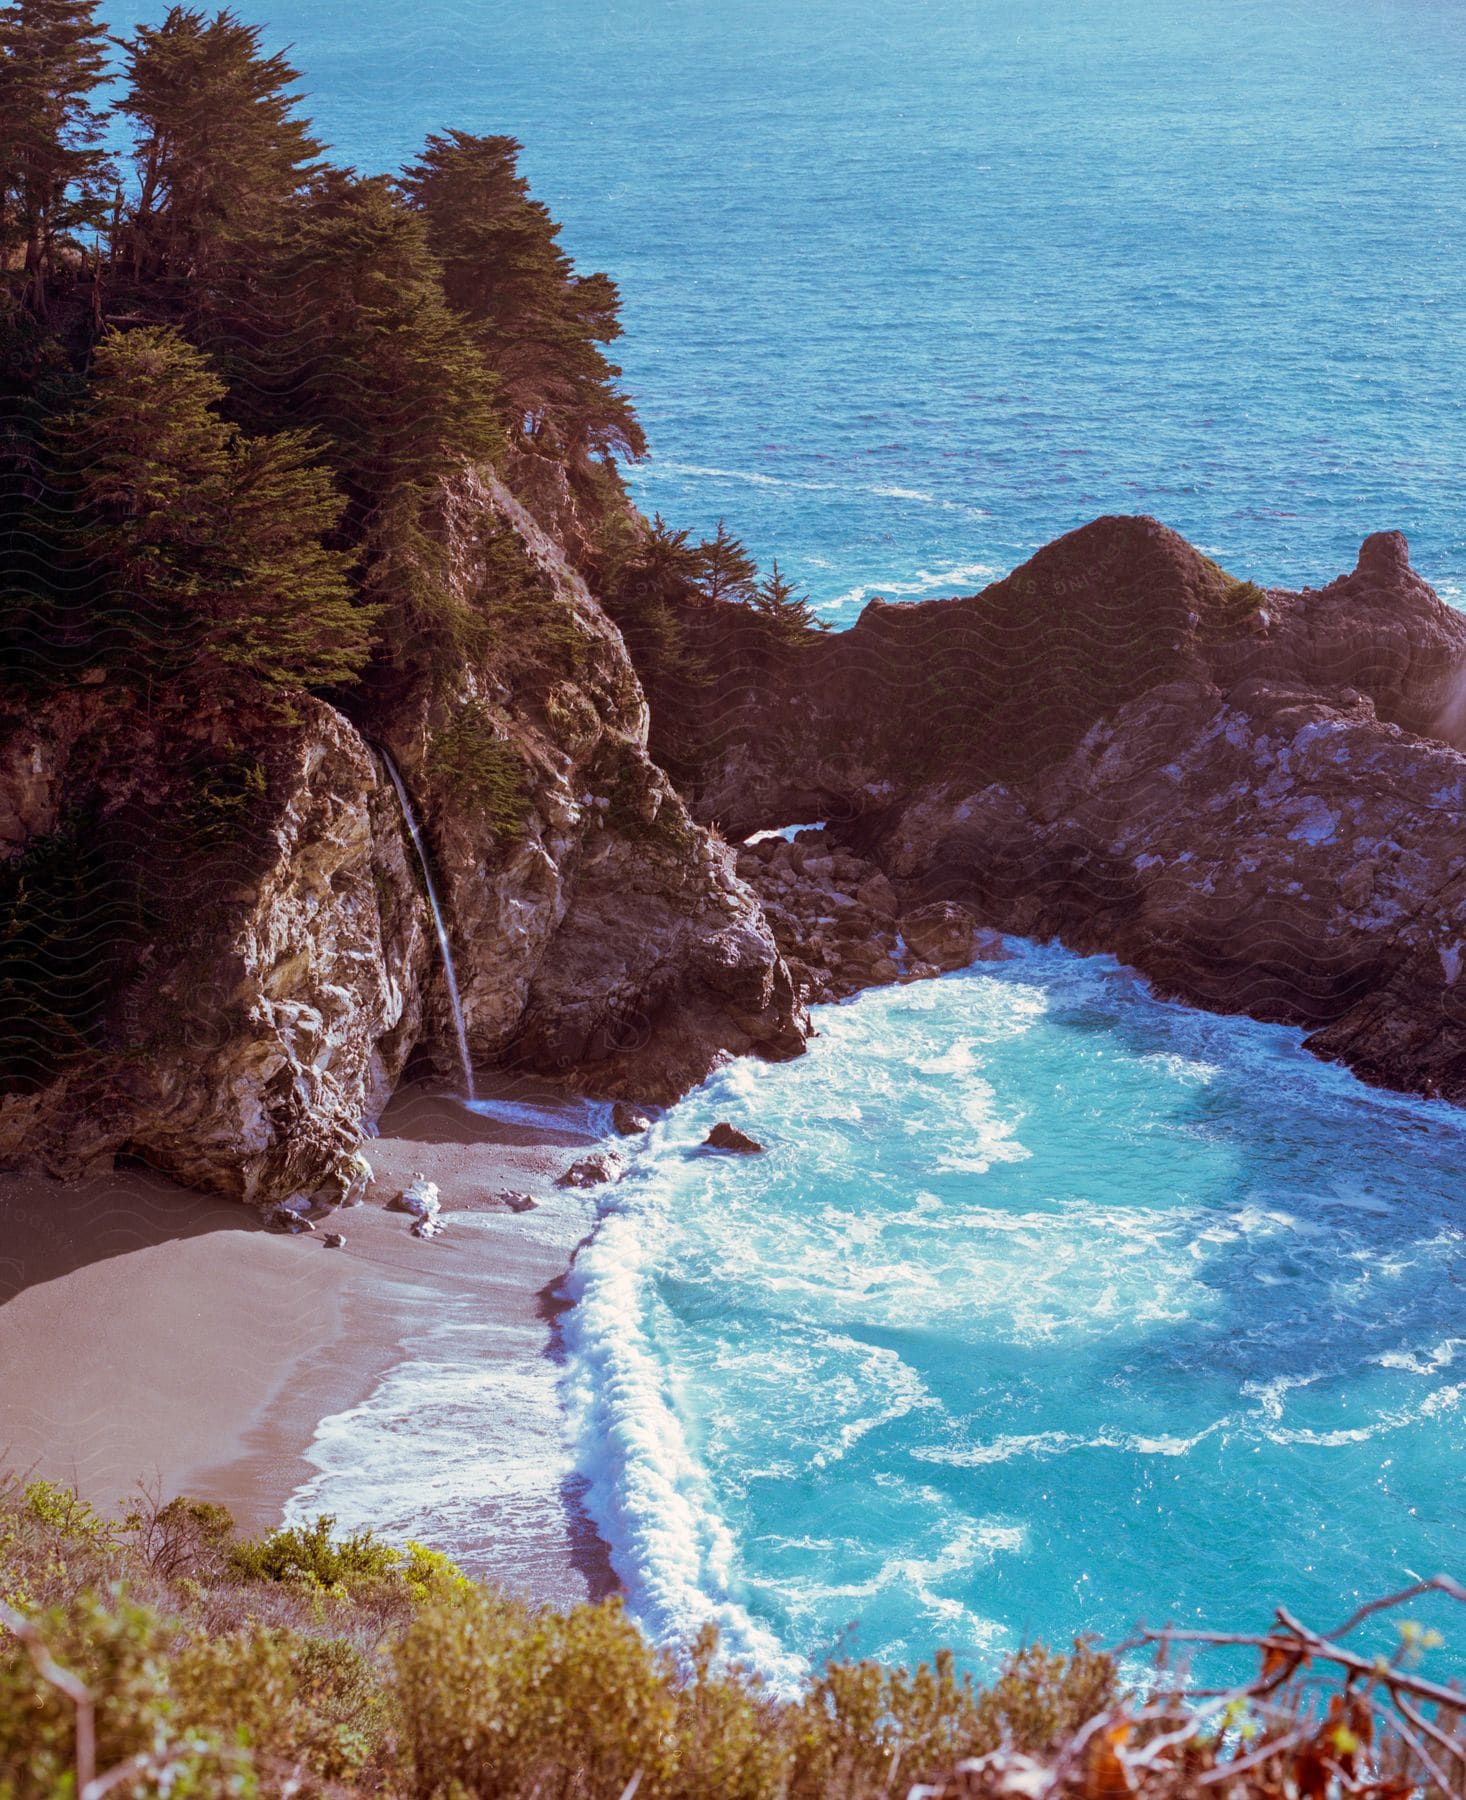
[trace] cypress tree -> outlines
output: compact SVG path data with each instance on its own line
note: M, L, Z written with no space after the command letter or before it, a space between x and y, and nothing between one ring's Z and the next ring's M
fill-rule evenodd
M828 622L816 613L805 592L783 576L775 558L770 573L755 589L752 596L752 605L773 624L780 635L792 641L799 641L810 630L828 630Z
M91 97L106 78L106 35L96 19L96 0L14 0L0 7L0 265L22 262L24 302L38 319L46 320L58 250L69 246L73 233L105 224L115 173L100 145L103 117Z
M512 438L576 459L598 454L643 455L647 444L630 404L615 384L621 372L597 347L620 336L619 294L607 275L578 276L558 241L559 228L516 169L521 145L509 136L477 136L455 131L429 137L419 161L404 171L402 189L427 222L429 245L441 264L447 300L473 323L476 339L496 377L502 414Z
M351 601L347 556L322 544L339 519L341 502L307 438L298 432L249 439L217 414L226 390L201 354L170 328L146 328L107 337L98 345L88 394L54 429L55 491L68 505L60 540L65 618L76 646L183 698L253 694L348 682L360 672L369 654L371 613Z
M696 578L707 598L717 600L749 601L755 593L757 566L741 541L728 531L725 520L719 518L714 538L697 545Z
M257 317L268 322L244 369L258 401L280 416L317 427L350 501L345 527L362 552L363 583L373 599L391 604L387 649L439 657L471 621L448 587L440 543L428 526L444 480L471 463L492 461L503 449L491 378L465 321L447 304L422 217L406 205L389 180L333 174L297 210L283 255L260 290Z
M173 6L160 26L140 26L124 45L128 90L117 109L134 123L138 194L127 232L136 273L188 280L216 274L239 250L280 229L282 213L318 168L322 147L296 112L291 87L300 77L282 54L263 55L260 31L225 9L211 18L195 9Z

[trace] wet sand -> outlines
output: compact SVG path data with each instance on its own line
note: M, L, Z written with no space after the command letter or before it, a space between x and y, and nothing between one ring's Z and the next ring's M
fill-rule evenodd
M365 1146L376 1176L364 1206L340 1211L299 1237L264 1232L253 1209L192 1194L143 1169L127 1169L75 1185L29 1176L0 1176L0 1463L74 1485L99 1508L116 1513L138 1484L224 1502L249 1531L278 1523L288 1498L317 1471L307 1456L320 1421L359 1405L445 1311L466 1307L490 1327L484 1354L501 1378L522 1465L513 1518L495 1519L493 1496L486 1501L485 1539L495 1546L489 1568L503 1585L561 1605L604 1592L613 1585L604 1548L576 1504L553 1389L555 1291L590 1215L586 1202L554 1188L554 1177L587 1146L584 1134L482 1120L452 1102L407 1091L383 1115L381 1136ZM383 1207L416 1171L439 1183L447 1228L436 1240L413 1239L409 1219ZM543 1206L523 1215L490 1207L491 1195L504 1188L533 1194ZM345 1233L344 1249L324 1248L326 1230Z

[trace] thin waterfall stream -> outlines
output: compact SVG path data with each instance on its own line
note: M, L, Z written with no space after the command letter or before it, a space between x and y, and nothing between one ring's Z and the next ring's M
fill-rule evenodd
M378 745L378 752L393 784L406 825L418 858L441 955L452 1012L464 1084L464 1098L472 1102L476 1096L467 1038L450 942L420 828L403 781L390 755Z

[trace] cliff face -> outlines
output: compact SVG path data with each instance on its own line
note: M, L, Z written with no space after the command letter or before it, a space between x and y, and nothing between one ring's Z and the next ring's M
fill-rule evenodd
M396 801L358 733L332 708L307 700L294 727L258 733L247 756L237 750L245 721L149 722L130 697L99 687L64 697L9 733L0 747L0 834L22 902L11 910L32 941L9 965L6 1091L0 1094L0 1157L73 1175L131 1153L191 1184L250 1200L347 1182L362 1123L390 1093L420 1027L423 976L428 965L425 911L396 820Z
M457 1070L446 992L414 853L375 746L390 750L420 814L450 925L473 1057L563 1075L590 1092L672 1100L729 1053L798 1054L807 1026L756 900L732 872L729 850L696 824L646 752L647 706L618 634L552 542L497 481L466 475L444 499L447 562L477 636L452 673L365 698L356 723L316 699L299 702L294 720L154 715L141 697L101 681L0 717L0 994L0 1162L37 1163L65 1176L132 1154L191 1184L255 1201L345 1185L363 1125L381 1108L415 1046Z
M725 1053L798 1054L806 1026L758 903L733 872L731 851L690 819L683 801L647 754L648 707L619 635L559 546L497 479L466 476L449 497L444 524L460 601L487 621L487 643L437 691L421 687L375 715L370 725L394 756L426 819L449 918L466 1027L474 1062L517 1064L563 1076L585 1091L668 1102L702 1079ZM430 1010L432 1040L442 1051L453 1043L439 983Z
M1410 568L1404 538L1393 532L1366 540L1356 570L1321 589L1288 594L1234 581L1154 520L1105 518L1059 541L980 597L897 608L872 605L848 634L774 648L748 615L704 606L688 610L708 665L727 668L751 632L763 661L761 688L727 679L696 698L672 696L704 746L690 789L695 812L722 820L732 836L812 816L832 821L831 840L874 860L904 903L961 901L986 925L1120 955L1176 998L1309 1027L1311 1047L1377 1082L1466 1102L1466 992L1459 983L1466 932L1466 739L1466 626Z
M71 1174L130 1153L192 1184L254 1200L345 1186L360 1137L416 1048L455 1072L454 1033L415 858L378 747L391 753L419 813L448 919L473 1060L557 1074L583 1091L669 1102L729 1054L797 1055L807 1030L800 997L946 968L983 949L963 919L1123 956L1169 995L1307 1026L1315 1049L1387 1084L1466 1101L1466 755L1466 625L1415 575L1397 533L1367 540L1355 571L1320 590L1289 594L1237 582L1152 520L1104 519L1057 542L982 596L906 607L871 606L850 633L791 641L744 608L688 603L681 624L706 678L653 700L689 771L684 802L655 761L646 699L619 635L555 540L496 479L464 475L445 496L441 532L469 637L457 660L354 701L356 720L310 699L289 719L155 713L144 694L101 680L0 717L0 1158ZM819 855L732 858L711 820L734 836L816 815L832 821ZM751 882L765 890L796 987Z

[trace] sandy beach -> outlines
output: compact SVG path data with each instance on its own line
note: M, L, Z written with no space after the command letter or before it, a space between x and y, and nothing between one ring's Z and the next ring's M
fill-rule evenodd
M512 1493L484 1497L485 1564L505 1586L561 1605L604 1593L614 1585L604 1547L576 1503L555 1391L557 1287L593 1212L585 1197L554 1188L555 1177L588 1145L584 1134L480 1118L453 1102L408 1089L393 1100L367 1153L377 1176L363 1205L339 1212L301 1237L265 1232L251 1207L198 1196L137 1167L74 1185L21 1175L0 1176L0 1462L74 1485L99 1507L115 1514L138 1484L224 1502L249 1531L277 1524L289 1498L319 1471L309 1454L320 1422L359 1407L445 1317L471 1318L515 1442ZM412 1238L409 1219L383 1209L414 1172L439 1183L446 1229L431 1242ZM532 1194L540 1206L524 1214L493 1207L492 1196L504 1188ZM326 1249L326 1230L343 1232L345 1247Z

